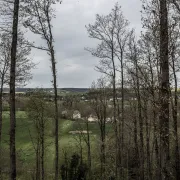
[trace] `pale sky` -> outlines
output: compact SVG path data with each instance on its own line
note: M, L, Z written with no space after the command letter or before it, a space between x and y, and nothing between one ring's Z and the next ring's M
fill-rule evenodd
M86 47L96 47L96 43L95 40L89 38L86 30L85 25L92 24L95 22L95 14L101 14L106 15L110 13L116 2L117 2L122 6L122 10L126 19L128 19L132 27L136 29L136 33L139 34L141 30L141 16L140 12L141 8L141 0L75 0L64 0L62 4L56 5L56 19L53 20L53 32L55 41L56 59L57 63L58 83L58 87L77 87L81 88L85 87L90 87L92 81L97 79L101 75L93 69L98 63L98 59L94 57L88 52L83 49ZM32 71L33 79L29 83L27 87L51 87L52 74L50 67L50 61L48 56L45 52L38 50L32 50L32 58L35 63L38 63L37 67ZM40 38L32 34L28 34L28 39L35 40L40 44L45 43Z

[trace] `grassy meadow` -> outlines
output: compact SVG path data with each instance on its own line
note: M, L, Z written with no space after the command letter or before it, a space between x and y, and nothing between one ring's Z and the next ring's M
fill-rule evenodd
M35 137L36 131L32 120L29 120L27 115L25 111L17 111L16 114L17 119L16 126L16 139L17 159L18 175L19 173L18 179L24 179L25 174L21 174L21 169L25 170L26 168L27 175L26 179L33 179L29 176L35 167L35 144L36 140ZM69 132L71 131L86 130L86 124L83 120L79 121L74 121L70 120L60 119L59 122L59 134L60 164L64 163L65 153L69 157L74 153L80 153L79 145L80 139L80 135L76 134L70 134ZM54 147L53 124L53 119L47 119L45 130L45 163L46 171L52 172L54 164ZM8 171L9 165L9 112L4 110L3 115L3 122L2 143L3 163L4 169ZM91 132L90 136L91 140L91 144L92 152L96 157L98 153L97 153L96 149L99 142L99 128L97 122L90 122L89 125L89 129ZM83 155L86 160L87 155L86 145L82 138ZM112 131L111 124L107 124L107 132ZM86 134L83 135L86 136Z

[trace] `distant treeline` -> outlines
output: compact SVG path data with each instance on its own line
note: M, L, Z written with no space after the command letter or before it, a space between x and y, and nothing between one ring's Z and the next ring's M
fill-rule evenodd
M89 91L89 88L58 88L58 91L64 91L71 92L84 93ZM41 89L47 91L53 91L53 89L51 88L16 88L16 92L23 92L34 91L36 89ZM9 92L9 88L5 88L4 87L3 92Z

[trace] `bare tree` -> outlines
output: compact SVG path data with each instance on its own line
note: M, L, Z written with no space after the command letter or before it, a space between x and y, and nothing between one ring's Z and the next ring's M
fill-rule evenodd
M2 126L2 113L3 109L2 104L3 106L2 100L3 90L4 84L5 84L7 79L6 78L8 71L8 70L10 66L10 47L6 47L5 43L2 41L0 48L0 49L2 53L0 65L0 76L1 80L0 91L0 144L1 142ZM0 152L0 156L1 158L1 154ZM1 145L0 148L1 150ZM9 51L7 51L8 49Z
M10 73L9 75L10 69L10 61L11 45L10 38L11 40L11 35L8 33L2 33L1 37L0 50L0 54L1 56L0 61L1 59L0 66L0 76L1 78L0 83L1 81L0 90L0 141L1 143L2 125L2 114L3 108L2 110L3 104L3 100L2 102L3 94L3 89L4 87L8 87L10 82ZM28 56L30 55L31 49L25 45L24 44L25 38L24 40L23 34L19 33L18 34L18 42L17 46L18 48L17 52L16 65L16 78L15 76L16 82L16 86L20 86L19 85L23 86L27 83L26 82L30 80L32 76L31 75L31 69L34 68L35 65ZM0 156L1 158L1 154Z
M138 122L135 117L135 137L136 135L137 136L137 124L139 121L139 132L140 142L140 146L138 149L137 141L137 137L136 137L135 141L135 149L138 156L137 162L139 159L139 174L142 180L143 178L144 180L144 136L143 127L144 125L142 111L142 99L141 92L140 88L141 88L140 80L139 76L140 77L139 61L139 51L136 39L134 33L132 33L130 38L129 41L129 52L130 52L128 56L133 68L128 70L131 75L132 75L135 93L135 96L137 100L137 112Z
M39 47L39 49L46 50L51 59L51 67L53 79L54 97L54 102L55 106L54 117L55 122L54 126L55 130L55 179L57 180L59 177L59 162L58 164L59 158L59 143L58 145L59 139L59 131L58 110L58 102L57 95L58 97L57 90L57 77L56 64L55 55L54 44L54 40L52 32L52 18L54 17L52 5L56 2L58 2L58 0L27 0L25 1L27 5L26 7L25 5L25 9L27 13L27 19L24 23L25 27L29 28L32 32L39 35L46 41L47 45L47 47L43 48L44 47Z
M90 106L89 105L89 104L83 104L82 103L83 107L81 107L80 112L81 112L81 116L84 118L86 126L85 128L87 133L83 133L84 127L82 127L81 123L78 124L80 128L81 133L80 133L83 138L84 142L86 143L87 149L87 153L88 167L89 177L91 180L92 176L92 159L91 144L91 138L90 134L91 135L88 118L90 117L92 113L91 114L92 110Z
M38 179L44 180L46 176L45 175L45 166L44 168L45 160L45 147L46 149L45 142L45 135L47 126L48 116L47 117L48 111L48 107L49 109L47 102L44 101L44 93L42 92L38 92L31 96L29 101L28 104L28 108L27 112L29 119L33 121L33 125L36 131L35 132L32 136L31 131L30 129L29 131L30 135L34 150L35 150L36 156L36 171L35 176L36 174L36 180L40 180Z
M97 83L94 83L93 82L92 87L89 93L90 101L90 105L94 113L97 117L99 127L100 131L100 140L101 144L100 149L100 153L101 171L101 179L104 179L106 174L105 171L106 173L106 127L108 108L109 93L109 89L106 82L105 78L102 78L97 80Z
M120 89L121 101L120 105L121 107L118 107L119 111L118 113L119 125L119 132L121 151L120 160L121 168L121 172L120 176L123 177L123 165L124 141L124 137L125 111L125 106L124 108L125 102L125 98L124 94L125 94L124 90L125 84L125 54L127 49L127 45L129 38L131 32L129 31L128 26L129 28L129 23L125 18L123 15L121 8L117 3L114 8L112 14L114 16L115 32L116 45L115 50L115 54L120 63ZM119 106L119 102L118 105Z
M128 22L124 17L122 13L121 8L117 3L114 8L110 14L106 16L102 16L98 15L96 17L96 21L94 25L88 25L87 28L90 37L96 39L100 41L100 43L96 49L86 49L94 56L98 57L100 60L100 65L95 69L109 76L112 80L113 99L114 123L114 128L116 139L116 177L122 176L122 164L124 133L123 134L124 124L124 69L125 71L124 64L124 60L125 50L127 45L128 37L129 37ZM117 83L118 73L120 73L121 81L121 110L122 111L118 112L119 107L117 107ZM120 65L120 70L118 69Z

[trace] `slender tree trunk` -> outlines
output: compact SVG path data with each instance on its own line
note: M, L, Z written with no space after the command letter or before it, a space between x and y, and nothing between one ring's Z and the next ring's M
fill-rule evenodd
M40 178L40 145L39 138L38 136L37 142L36 155L36 180L39 180Z
M16 121L15 102L15 83L16 59L17 47L18 29L18 25L19 7L19 0L15 0L14 3L13 21L12 36L11 56L11 60L10 79L10 179L12 180L16 180L16 152L15 139Z
M58 102L57 85L57 78L56 65L55 54L53 44L53 37L51 29L51 25L49 16L49 12L47 10L47 19L49 30L50 38L50 42L48 44L50 50L51 60L52 70L53 80L54 96L55 112L55 180L58 180L59 176L59 129L58 112Z
M118 132L117 117L116 113L117 114L116 96L116 70L114 58L114 53L113 36L113 32L112 35L112 41L111 54L111 58L113 66L113 74L112 78L113 88L113 109L114 107L113 112L114 123L115 133L115 152L116 150L115 157L116 162L115 169L115 175L117 179L118 177L119 166L120 156L120 148L119 143Z
M138 169L140 166L140 159L139 155L138 140L138 124L137 117L135 117L134 122L134 136L135 150L135 159ZM136 172L135 175L136 173L135 177L137 178L138 176L136 175L140 175L140 174Z
M3 118L2 120L3 106L2 100L3 96L3 87L4 83L3 80L4 82L4 77L2 77L1 81L1 85L0 89L1 87L0 92L0 143L1 143L2 129L2 124Z
M44 121L43 123L44 119L42 117L42 119L41 122L42 120L41 125L41 179L44 180L45 179L44 164Z
M157 175L160 180L161 178L161 174L162 176L161 169L161 147L160 138L161 140L160 135L161 137L160 129L161 125L160 121L160 117L159 113L158 113L161 109L161 96L160 94L161 90L160 86L161 88L161 68L159 54L157 48L156 49L156 69L158 80L158 92L157 90L158 96L158 102L154 101L156 100L155 96L155 92L153 98L154 114L154 130L155 136L154 134L155 142L155 151L157 163ZM158 112L157 111L157 106L155 105L158 105ZM158 118L158 123L157 121Z
M124 178L123 173L123 160L124 144L124 117L125 119L124 114L124 71L123 58L123 54L121 51L121 63L120 61L121 65L121 119L122 123L121 134L121 174Z
M90 138L89 127L89 123L87 118L86 122L87 136L87 140L88 154L88 160L89 174L90 179L91 177L91 147Z
M152 152L153 152L155 149L155 156L156 164L158 168L156 168L157 170L156 169L155 174L157 177L159 170L160 172L159 154L159 150L157 136L157 119L158 117L156 111L157 113L156 106L155 95L156 91L154 85L154 76L152 64L152 60L150 56L149 57L148 59L149 63L150 71L151 83L151 87L152 103L151 101L152 111L153 115L152 115L153 131L153 141ZM150 179L152 179L152 175L153 171L152 173L153 161L153 153L152 153L151 158L151 166ZM151 129L150 132L148 133L151 133ZM158 66L157 67L158 69Z
M142 109L142 103L140 92L141 94L140 89L139 74L138 68L138 64L137 57L135 61L136 77L136 82L137 92L137 96L138 112L139 126L140 130L139 134L140 138L140 147L139 151L140 151L139 153L141 154L140 161L141 168L140 177L141 180L144 180L144 140L143 125Z
M161 104L160 117L160 147L161 153L160 151L161 157L161 179L169 179L168 167L170 158L169 147L169 60L168 53L169 55L168 48L168 17L167 4L167 0L160 0L160 57L161 77L160 100Z
M100 129L101 133L101 149L100 147L101 151L101 179L103 180L105 177L105 165L106 161L105 150L105 128L104 119L102 120L101 121ZM101 117L102 119L102 116Z
M80 164L82 164L83 160L83 149L82 140L82 136L81 135L79 136L80 144L79 142L80 146ZM76 171L75 170L75 172L76 172Z
M2 160L2 144L1 140L2 136L2 124L3 118L2 120L3 116L2 118L3 108L3 106L2 108L3 104L2 102L3 94L3 87L4 81L3 83L4 79L3 75L2 75L0 91L0 179L2 179L2 162L1 164Z
M148 116L148 101L145 97L144 102L144 114L146 129L146 153L147 159L146 157L147 167L147 177L149 177L149 179L153 179L151 177L151 160L150 145L150 126L151 124L149 123ZM145 95L146 97L146 94Z
M176 71L175 64L174 49L173 47L172 54L172 61L173 73L175 84L175 88L174 97L171 96L172 102L172 112L174 123L174 130L175 146L175 162L176 174L176 178L177 180L180 179L180 162L179 145L178 128L177 122L178 120L177 121L178 115L177 117L178 107L178 95L177 93L178 89L178 85ZM174 102L173 104L173 100L174 98Z
M153 128L154 126L153 131L153 137L154 147L155 153L155 157L157 168L155 175L156 176L160 177L160 163L159 152L158 137L157 138L158 134L157 121L156 123L158 116L156 112L155 98L154 91L153 92L152 96L153 100L152 99L153 103L152 101L153 113Z
M55 64L56 64L53 53L52 54L52 62L53 76L54 94L55 94L54 98L55 108L55 153L56 151L55 160L55 180L58 180L59 176L59 142L58 144L59 140L59 128L58 113L58 104L57 100L58 102L57 96L58 98L57 91L56 72L56 68Z
M59 128L58 111L58 102L57 85L57 78L56 65L55 54L53 44L53 37L51 29L51 25L49 15L49 11L47 11L47 20L49 29L50 39L50 43L48 45L50 50L51 58L52 71L53 79L54 95L55 112L55 180L58 180L59 176Z
M133 123L134 123L133 135L134 143L134 161L133 172L132 170L133 174L132 173L131 178L135 179L135 180L139 179L140 171L139 173L140 162L139 153L138 138L138 123L136 114L137 110L136 104L137 103L133 102L132 107L132 112L134 111L135 114L133 118L134 119Z

